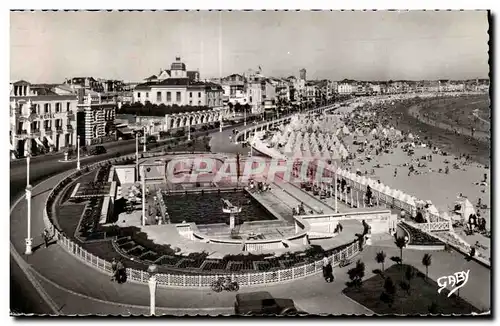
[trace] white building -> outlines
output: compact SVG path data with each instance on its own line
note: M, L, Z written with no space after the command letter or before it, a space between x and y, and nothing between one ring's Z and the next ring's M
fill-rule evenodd
M76 124L77 96L73 94L67 95L59 95L51 90L51 85L35 85L22 80L10 84L10 137L12 154L19 156L25 156L29 149L34 154L60 150L76 145Z
M337 92L342 95L348 95L354 93L356 90L357 92L357 87L354 85L347 83L339 83L338 86L338 90Z
M186 65L180 61L180 57L176 57L176 62L172 63L170 71L164 70L162 74L158 77L154 76L150 77L148 82L135 86L133 94L134 102L157 104L163 104L167 106L177 105L182 106L188 105L193 106L216 108L223 106L223 90L221 86L217 84L206 82L208 83L197 81L197 76L190 76L186 70Z

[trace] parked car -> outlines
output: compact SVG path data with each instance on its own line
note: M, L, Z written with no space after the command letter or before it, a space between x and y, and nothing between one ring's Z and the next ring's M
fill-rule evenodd
M90 149L89 154L92 155L99 155L104 154L108 151L103 146L99 145Z
M273 298L269 292L262 291L258 292L241 293L236 295L236 299L234 304L235 314L238 315L266 315L270 314L275 315L289 315L304 314L304 312L299 312L295 306L294 301L291 299Z

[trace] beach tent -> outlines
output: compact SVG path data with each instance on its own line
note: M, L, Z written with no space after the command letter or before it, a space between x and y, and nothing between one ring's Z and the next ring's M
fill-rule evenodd
M472 204L466 197L455 202L455 205L460 205L460 209L457 211L456 212L461 215L462 219L464 219L468 220L468 217L472 214L476 214L475 210Z

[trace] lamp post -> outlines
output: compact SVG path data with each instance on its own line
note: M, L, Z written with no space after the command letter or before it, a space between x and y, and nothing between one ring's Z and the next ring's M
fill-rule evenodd
M26 173L27 177L26 194L27 206L27 237L25 240L26 247L25 252L26 255L32 255L32 249L31 226L31 196L32 188L30 184L30 167L31 145L31 139L32 138L28 137L28 154L26 158L27 169Z
M244 109L244 126L246 126L247 125L246 120L246 107L242 108Z
M148 272L150 275L148 282L148 284L150 292L150 315L153 316L155 315L155 298L157 283L156 274L157 270L157 266L153 264L148 267Z
M220 124L219 128L219 132L222 133L223 123L222 115L223 114L219 113L219 122L220 122L219 126Z
M339 201L337 194L337 171L335 171L335 184L334 188L335 194L335 212L338 213L338 199Z
M145 153L147 151L146 140L146 126L144 126L143 129L143 152Z
M81 169L80 162L80 140L77 134L77 170L80 170Z
M142 192L142 226L145 226L146 224L146 197L145 178L145 174L144 165L143 165L141 170L141 174Z
M138 159L139 159L138 152L138 136L137 131L135 135L136 141L136 173L137 177L139 176L139 172Z
M191 118L189 118L188 121L188 141L192 140L191 139Z

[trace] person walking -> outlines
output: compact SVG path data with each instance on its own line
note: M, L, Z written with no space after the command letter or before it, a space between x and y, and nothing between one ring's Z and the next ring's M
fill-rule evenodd
M326 276L325 278L326 282L330 283L334 281L333 267L331 263L329 261L328 264L326 267Z
M112 261L111 265L112 273L111 281L118 281L117 270L117 262L116 258L113 258Z
M126 270L122 260L119 260L117 264L117 282L120 284L125 282L126 272Z
M328 266L330 263L328 258L326 254L325 252L325 254L322 262L322 266L323 276L326 281L327 279L327 270Z
M50 234L48 230L49 229L44 229L42 233L42 237L44 241L45 248L47 248L49 245L50 238Z

